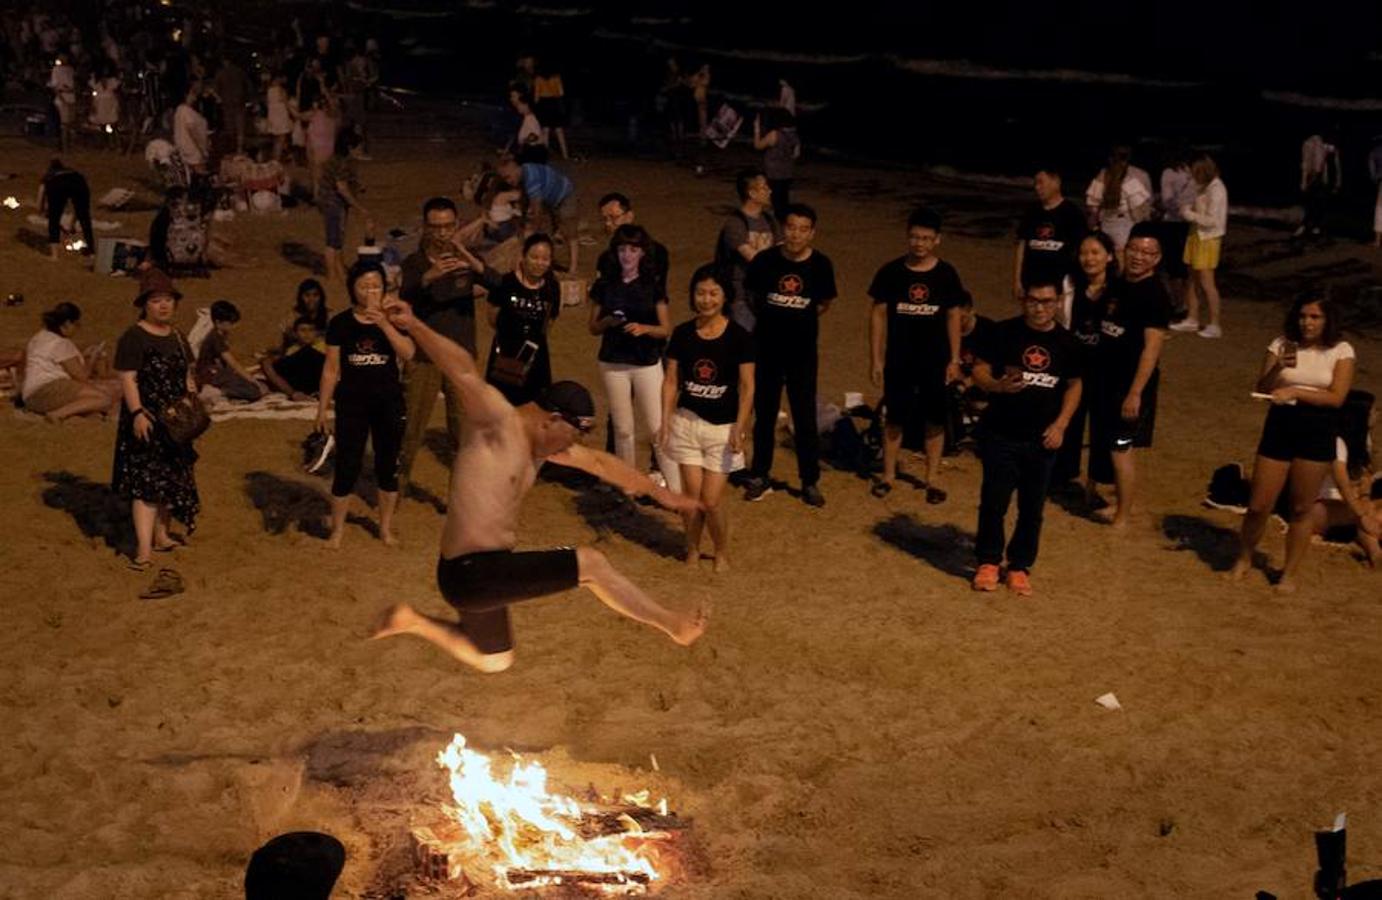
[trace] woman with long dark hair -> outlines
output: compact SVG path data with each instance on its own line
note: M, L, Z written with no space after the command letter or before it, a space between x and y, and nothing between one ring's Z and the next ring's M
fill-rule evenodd
M1311 512L1322 483L1336 457L1336 440L1340 432L1340 411L1351 388L1355 366L1354 348L1341 338L1339 316L1331 301L1320 293L1308 292L1295 299L1286 318L1282 335L1271 342L1255 390L1269 397L1272 404L1265 422L1254 465L1248 509L1242 526L1240 555L1231 573L1236 580L1244 578L1252 566L1252 558L1265 530L1266 524L1282 490L1288 490L1289 510L1286 562L1276 589L1286 593L1295 589L1294 577L1309 545L1311 533Z
M1077 256L1078 266L1072 276L1072 292L1069 311L1066 316L1069 330L1080 346L1086 388L1082 392L1080 402L1066 429L1053 471L1051 484L1057 487L1079 478L1089 404L1093 382L1098 380L1094 370L1101 331L1101 324L1109 291L1118 274L1116 254L1112 239L1104 232L1093 232L1080 241ZM1085 485L1086 500L1093 501L1096 495L1095 483L1090 478Z
M614 426L616 455L631 466L636 465L636 444L635 403L651 436L661 427L662 353L671 330L667 299L662 292L650 255L651 239L642 226L629 224L618 226L613 235L600 272L591 289L590 334L601 337L598 360ZM662 457L657 462L669 489L678 490L680 483L678 468Z

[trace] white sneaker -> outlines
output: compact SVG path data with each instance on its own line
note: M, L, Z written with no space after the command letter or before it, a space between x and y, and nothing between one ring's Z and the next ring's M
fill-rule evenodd
M1222 337L1222 330L1220 326L1216 325L1209 325L1198 332L1199 336L1203 338L1209 338L1213 339Z
M1200 330L1200 326L1197 320L1187 318L1170 325L1170 330L1178 332L1196 332Z

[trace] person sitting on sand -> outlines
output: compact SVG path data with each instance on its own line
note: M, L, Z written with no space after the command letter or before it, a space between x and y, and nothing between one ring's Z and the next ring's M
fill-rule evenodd
M311 317L301 316L294 323L294 343L281 354L272 359L265 359L261 364L263 375L273 389L288 395L292 400L301 402L312 399L318 392L326 357L326 344L322 334Z
M669 510L688 513L702 508L698 501L672 493L609 454L585 448L577 442L593 423L594 405L588 390L573 381L556 382L536 401L512 407L494 387L485 383L472 354L419 321L405 303L392 300L385 309L394 326L407 331L459 390L466 419L462 443L455 458L437 571L438 585L444 597L459 612L459 623L421 614L405 603L392 606L380 617L373 638L413 633L482 672L500 672L512 666L514 655L508 605L583 586L620 614L658 629L683 646L695 642L706 629L706 611L677 612L661 606L615 568L601 551L588 547L516 552L518 514L524 497L534 484L540 467L547 461L580 469L629 493L646 495Z
M315 278L308 278L299 283L291 315L283 323L281 329L282 335L281 350L285 352L290 348L298 345L298 329L300 320L307 318L318 333L324 334L331 316L326 300L326 292L320 281Z
M264 395L264 387L239 361L230 349L230 337L241 317L238 307L226 300L217 300L211 305L210 314L213 326L199 349L196 370L196 378L200 386L211 386L221 391L230 400L256 401Z
M1356 360L1354 348L1341 338L1341 322L1332 301L1315 292L1299 295L1288 313L1281 336L1271 342L1255 390L1270 395L1271 402L1254 463L1248 509L1242 525L1240 555L1230 574L1237 581L1245 577L1252 566L1252 556L1264 533L1268 519L1283 489L1289 491L1290 503L1286 561L1276 590L1290 593L1296 587L1294 578L1311 540L1311 511L1337 454L1336 440L1340 432L1340 412L1352 385Z
M1327 540L1340 539L1357 543L1364 550L1369 565L1374 568L1382 567L1382 547L1378 544L1382 533L1382 498L1376 497L1373 488L1375 476L1372 464L1370 432L1375 422L1374 395L1367 391L1351 390L1342 411L1341 433L1336 442L1336 455L1310 513L1312 533Z
M99 413L118 414L121 391L119 381L113 377L104 343L81 351L71 339L80 325L81 311L75 303L60 302L42 315L43 328L30 339L24 352L24 372L21 393L25 408L55 423L71 416Z
M347 287L353 306L330 320L326 336L327 352L319 388L318 431L331 431L326 415L334 398L336 409L335 430L337 457L332 489L330 547L340 548L349 508L349 499L360 473L367 438L373 445L380 512L379 535L386 545L396 544L391 525L399 494L399 454L403 428L404 406L398 361L412 359L416 348L411 338L399 332L384 315L381 304L385 293L386 275L379 263L358 260L347 277Z

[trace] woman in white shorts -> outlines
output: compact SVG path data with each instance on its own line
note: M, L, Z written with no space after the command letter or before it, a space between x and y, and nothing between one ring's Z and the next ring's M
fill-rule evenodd
M662 424L656 439L663 456L680 467L682 494L699 499L705 511L683 514L687 536L687 564L698 566L702 531L708 526L714 548L715 571L727 571L729 535L727 510L721 503L730 472L743 468L744 437L748 432L754 392L754 349L752 335L725 315L724 307L731 287L714 266L702 266L691 279L690 300L695 318L676 327L669 342L662 392Z

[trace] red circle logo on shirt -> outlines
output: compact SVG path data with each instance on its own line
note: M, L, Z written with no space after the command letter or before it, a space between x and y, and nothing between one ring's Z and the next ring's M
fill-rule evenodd
M369 337L360 337L356 343L356 351L363 354L375 353L375 342L373 338Z
M1051 362L1051 357L1049 351L1038 345L1031 345L1023 352L1022 359L1025 367L1029 370L1035 372L1043 372L1048 368Z
M800 293L803 287L803 282L799 275L793 274L788 274L781 278L779 284L779 291L784 294L795 295Z
M1049 240L1055 237L1055 231L1053 226L1049 224L1042 224L1036 228L1035 235L1038 240Z
M929 289L927 285L923 283L915 283L909 286L908 295L909 300L915 303L922 303L926 301L929 296Z
M714 383L718 374L718 368L712 360L708 359L698 359L692 368L693 374L696 380L700 383Z

